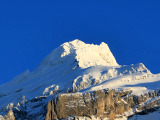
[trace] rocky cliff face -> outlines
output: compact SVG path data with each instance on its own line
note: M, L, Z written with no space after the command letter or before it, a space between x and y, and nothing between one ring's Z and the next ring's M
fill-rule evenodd
M66 94L62 94L54 99L48 102L48 105L47 112L45 120L61 119L66 118L70 116L83 116L91 118L94 115L100 118L100 119L109 118L113 120L117 117L122 117L123 113L136 108L140 111L145 111L151 108L153 108L160 105L160 100L156 99L160 94L160 91L155 91L140 96L130 95L131 91L120 91L118 92L114 90L99 90L97 91L92 92L94 93L89 93L81 94L83 93ZM153 99L154 97L154 101L148 102L146 101L149 100ZM143 104L140 103L145 103Z
M2 118L0 117L1 120L26 120L24 119L31 120L35 119L33 120L43 119L47 120L62 119L70 120L71 119L77 119L81 120L81 117L88 118L86 119L92 120L93 116L98 119L103 119L108 118L111 120L125 116L128 118L129 114L124 114L128 112L133 112L130 115L137 113L143 114L148 112L153 111L158 107L160 106L160 90L150 92L143 94L139 96L135 95L132 95L132 91L130 90L115 90L105 89L103 90L98 90L93 92L85 93L66 93L56 96L51 100L49 101L47 106L44 102L45 98L41 98L33 99L25 103L25 108L27 109L20 109L22 110L16 109L14 108L9 110L7 114ZM39 107L40 111L35 111L36 112L31 114L25 111L29 108L26 107L32 107L32 112L33 110L34 112L34 108Z

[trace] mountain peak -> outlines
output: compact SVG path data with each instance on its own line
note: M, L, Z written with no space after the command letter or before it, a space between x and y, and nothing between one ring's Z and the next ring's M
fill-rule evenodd
M74 39L74 40L67 42L66 41L63 45L62 43L62 46L68 43L75 45L82 44L86 44L84 42L78 39Z
M52 66L67 62L67 65L70 61L70 64L73 64L75 60L76 61L78 62L78 66L82 68L85 68L98 65L107 66L116 66L118 65L116 61L107 44L103 42L99 45L89 44L87 44L81 41L82 40L75 39L75 40L68 42L67 42L63 44L59 47L55 49L42 61L41 65L48 65Z
M105 91L104 94L105 96L106 90L114 89L116 93L114 95L118 95L117 92L128 94L125 97L137 95L137 99L142 93L146 97L146 92L150 97L150 92L155 91L153 99L157 100L158 98L155 99L157 93L159 89L160 75L155 75L150 72L142 63L129 65L118 65L107 44L103 42L99 45L87 44L77 39L72 41L64 43L54 50L43 60L41 64L38 68L31 72L27 70L27 71L21 74L16 77L11 81L2 85L0 85L0 119L4 119L1 115L5 115L8 110L15 110L15 114L17 118L21 117L21 113L27 114L26 119L43 119L46 107L47 101L55 97L56 99L60 95L64 95L63 93L68 96L72 95L76 92L82 94L94 92L98 96L95 96L96 100L99 96L99 90ZM116 104L120 102L115 99ZM144 100L150 100L150 98ZM135 100L135 104L138 102ZM113 95L112 91L111 94Z

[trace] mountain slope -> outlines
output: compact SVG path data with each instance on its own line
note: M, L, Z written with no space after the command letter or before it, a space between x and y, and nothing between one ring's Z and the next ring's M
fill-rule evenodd
M22 103L29 101L37 97L45 97L49 98L55 95L71 92L75 92L80 91L78 92L85 93L105 89L114 89L123 90L127 89L131 90L133 95L140 95L146 93L150 91L159 89L160 78L160 75L154 75L141 63L133 65L118 65L107 44L103 43L99 45L87 44L81 41L76 39L76 40L62 44L61 46L53 50L41 63L32 73L28 70L16 77L11 81L0 86L0 110L2 115L6 113L6 109L16 107L20 110L19 106L22 106ZM30 112L32 113L33 111L28 110L28 114ZM47 100L42 102L48 102ZM35 111L39 109L38 107Z
M42 62L38 68L37 68L32 72L26 71L12 80L12 81L7 83L0 86L0 101L2 104L1 108L2 107L6 106L7 104L12 102L16 103L23 99L21 98L24 96L28 99L34 98L34 97L46 95L50 94L50 92L56 90L54 91L61 90L59 91L65 90L70 88L71 90L73 80L75 79L83 73L88 68L92 66L100 65L111 66L118 66L118 65L114 57L110 51L107 45L108 44L102 43L100 46L96 45L85 44L85 43L79 40L73 40L75 41L65 43L51 52ZM16 98L13 96L17 96ZM8 102L5 101L7 100Z

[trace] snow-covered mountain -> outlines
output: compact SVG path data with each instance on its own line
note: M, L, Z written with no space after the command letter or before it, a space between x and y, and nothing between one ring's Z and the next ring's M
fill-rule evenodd
M31 72L28 70L16 77L11 81L0 86L0 114L2 115L6 114L7 109L16 108L20 111L22 104L26 103L34 99L34 98L38 98L43 97L48 98L45 102L53 96L58 95L64 93L75 93L73 92L86 93L106 89L127 90L132 91L131 95L139 95L147 93L154 90L159 90L160 86L160 74L153 74L141 63L133 65L119 65L110 50L107 44L103 42L99 45L87 44L77 39L70 42L66 42L59 47L53 50L41 63L35 70ZM26 107L27 114L35 114L32 110ZM35 108L37 112L39 108Z

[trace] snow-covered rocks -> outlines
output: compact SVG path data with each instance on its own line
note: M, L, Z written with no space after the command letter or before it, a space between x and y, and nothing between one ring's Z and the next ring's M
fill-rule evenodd
M33 103L31 104L28 102L35 98L42 97L49 98L55 95L64 93L77 92L85 93L100 90L106 89L127 90L131 91L131 94L136 95L140 95L148 92L154 90L158 90L160 87L159 85L160 81L160 75L154 75L141 63L133 65L118 65L107 44L103 43L103 42L99 45L87 44L81 41L76 39L76 40L62 44L61 46L53 50L41 63L35 70L31 72L27 71L16 77L11 81L0 86L0 104L1 102L0 110L0 114L4 112L4 108L9 104L12 103L14 108L22 106L17 104L22 102L24 96L29 109L33 108L38 111L38 107L36 108ZM30 110L26 109L28 113L33 115ZM44 102L49 102L44 100L40 102L40 104Z

